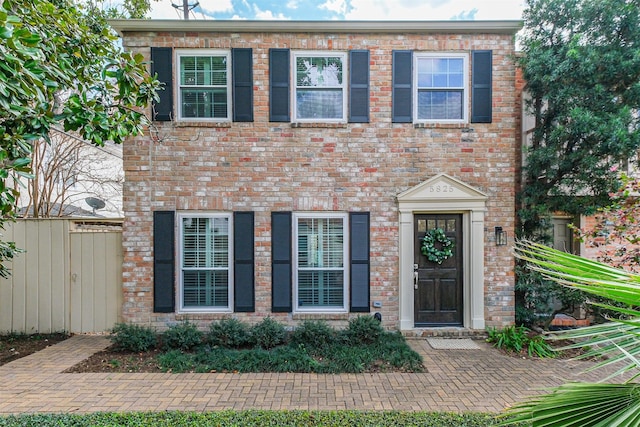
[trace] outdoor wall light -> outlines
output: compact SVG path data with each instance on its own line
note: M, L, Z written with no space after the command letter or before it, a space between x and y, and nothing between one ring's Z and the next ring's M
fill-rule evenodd
M502 227L495 227L495 242L496 246L502 246L507 245L507 233L505 230L504 232Z

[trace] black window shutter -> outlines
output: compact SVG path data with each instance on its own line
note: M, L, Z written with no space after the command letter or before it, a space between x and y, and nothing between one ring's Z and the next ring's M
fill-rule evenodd
M350 212L350 275L350 312L370 312L370 238L369 231L370 217L368 212Z
M254 268L254 212L234 212L234 241L234 312L251 312L255 311Z
M272 229L271 231L272 239L271 243L272 247L272 312L292 312L292 216L291 212L272 212Z
M400 50L394 50L392 56L393 65L392 66L392 122L397 123L412 123L412 64L413 58L412 51Z
M356 123L369 123L369 50L352 50L350 53L350 76L349 99L349 122Z
M492 50L478 50L472 52L472 66L471 123L492 123Z
M173 69L173 50L169 47L151 47L151 74L156 75L159 82L163 83L162 88L158 91L159 101L152 104L152 119L156 121L171 121L173 114L173 89L172 85Z
M290 122L290 105L290 53L289 49L277 49L273 48L269 50L269 120L272 122Z
M154 256L154 312L163 313L175 312L175 293L174 288L175 276L174 272L175 264L174 211L154 211L153 216L153 234Z
M232 51L232 65L233 87L233 121L238 122L253 122L253 84L252 61L252 48L234 48Z

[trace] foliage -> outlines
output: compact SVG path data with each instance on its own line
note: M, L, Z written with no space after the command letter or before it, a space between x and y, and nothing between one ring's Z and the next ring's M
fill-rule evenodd
M632 178L623 174L621 177L622 185L618 191L610 194L611 201L609 205L599 209L595 216L596 225L589 229L578 230L580 238L590 247L598 249L598 261L639 273L640 269L640 197L640 179Z
M529 356L546 357L554 357L553 349L540 336L530 337L531 330L523 326L514 326L512 325L499 330L495 328L488 329L488 335L487 342L493 343L494 347L505 350L520 353L523 349L526 350Z
M265 317L262 321L252 326L250 330L251 341L257 346L264 349L271 349L278 345L284 343L287 337L287 333L285 327L272 318L270 317Z
M410 348L401 334L386 332L376 323L354 319L348 328L338 333L322 321L305 321L292 333L290 341L285 343L286 332L283 325L268 317L253 326L248 335L246 324L230 319L213 323L210 329L210 346L202 346L191 352L182 351L175 345L172 350L157 356L158 365L164 370L170 372L303 372L326 373L356 373L374 370L419 372L423 369L421 356ZM243 348L249 335L254 340L255 348Z
M594 303L602 307L630 317L626 320L612 320L607 323L578 329L555 332L549 339L577 340L571 347L587 347L591 349L585 357L595 356L603 359L595 367L614 366L618 369L609 379L626 372L631 373L631 377L621 384L610 384L570 383L554 389L552 393L535 397L513 407L507 414L515 416L514 421L532 422L534 426L626 426L637 425L637 415L640 411L640 384L632 382L640 373L640 358L640 310L635 307L640 298L640 275L567 253L530 241L519 241L516 245L516 256L527 263L531 269L563 286L581 290L591 295L619 302L622 307L599 303Z
M189 350L201 344L203 340L203 333L198 329L197 325L186 320L179 323L170 325L167 330L162 333L161 338L163 348L170 349Z
M421 247L421 253L426 256L428 260L440 264L447 259L453 256L453 250L455 247L454 242L447 237L443 229L439 228L428 230L423 239L423 243Z
M145 18L148 13L151 9L151 4L149 0L124 0L120 2L116 2L109 0L88 0L89 5L96 10L102 11L108 19L138 19Z
M164 427L183 426L187 427L206 426L244 426L248 427L269 426L316 426L337 427L363 425L384 427L407 426L438 427L485 427L497 425L493 414L485 413L412 412L392 411L300 411L275 411L259 410L237 411L226 410L213 412L175 412L115 413L71 414L29 414L14 416L0 417L0 427L37 426L41 427L68 426L72 425L78 427L95 425L117 427L150 425Z
M227 318L219 321L211 323L209 329L207 336L207 341L214 346L220 346L228 348L239 348L248 345L251 341L249 325L234 318Z
M633 157L640 146L640 130L636 113L640 107L640 6L637 1L621 0L528 0L524 15L525 26L521 41L523 53L519 61L531 100L529 107L535 118L535 127L527 156L522 197L523 208L532 211L522 217L524 229L539 228L535 223L537 209L547 213L557 211L578 214L593 212L596 207L608 204L608 195L619 187L616 169L619 164Z
M518 59L530 98L528 109L536 120L523 169L523 183L519 198L520 237L548 244L550 213L563 212L574 215L592 214L596 209L609 203L609 195L619 188L617 166L633 157L640 147L640 130L637 113L640 107L640 4L634 0L528 0L524 13L524 29L520 40L522 55ZM553 314L539 306L548 303L548 290L558 294L561 299L568 296L547 283L540 282L537 277L522 278L523 271L519 271L517 301L521 319L530 320L540 312L547 317ZM563 305L570 306L572 301L563 301Z
M0 6L0 146L0 223L13 216L20 187L11 182L15 175L29 177L33 142L42 139L47 140L52 129L76 132L82 139L101 146L107 139L120 144L127 136L141 134L147 121L142 110L155 98L159 83L148 74L143 56L122 52L116 43L117 36L109 27L102 14L70 0L37 0L31 1L5 0ZM11 247L4 244L0 254L0 264L4 264L14 254Z
M350 320L346 330L342 331L341 335L344 340L355 345L360 344L368 344L376 342L385 334L385 332L379 321L372 316L359 316Z
M110 339L116 349L121 351L142 352L155 347L157 343L157 334L153 329L135 324L117 323L112 330Z
M319 320L305 320L298 326L294 330L291 335L290 340L293 345L304 345L308 350L313 352L326 350L329 347L335 343L337 337L336 335L336 331L328 325L325 321Z

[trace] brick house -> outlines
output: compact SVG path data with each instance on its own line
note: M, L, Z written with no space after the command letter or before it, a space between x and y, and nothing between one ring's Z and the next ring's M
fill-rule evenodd
M153 110L154 127L142 137L133 138L125 144L123 320L165 328L167 323L186 318L200 323L231 316L253 323L268 315L292 326L304 319L324 319L337 326L362 313L380 313L384 327L417 333L442 327L464 333L514 322L514 261L508 244L514 236L516 188L520 157L520 105L516 91L514 34L522 27L517 21L323 22L269 21L180 21L128 20L111 22L122 36L125 49L142 53L166 86ZM420 252L426 233L453 245L451 255L432 262Z

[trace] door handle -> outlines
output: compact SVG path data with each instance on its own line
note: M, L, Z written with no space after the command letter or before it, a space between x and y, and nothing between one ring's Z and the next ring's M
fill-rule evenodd
M414 289L417 290L418 288L419 278L418 273L416 270L414 273Z

